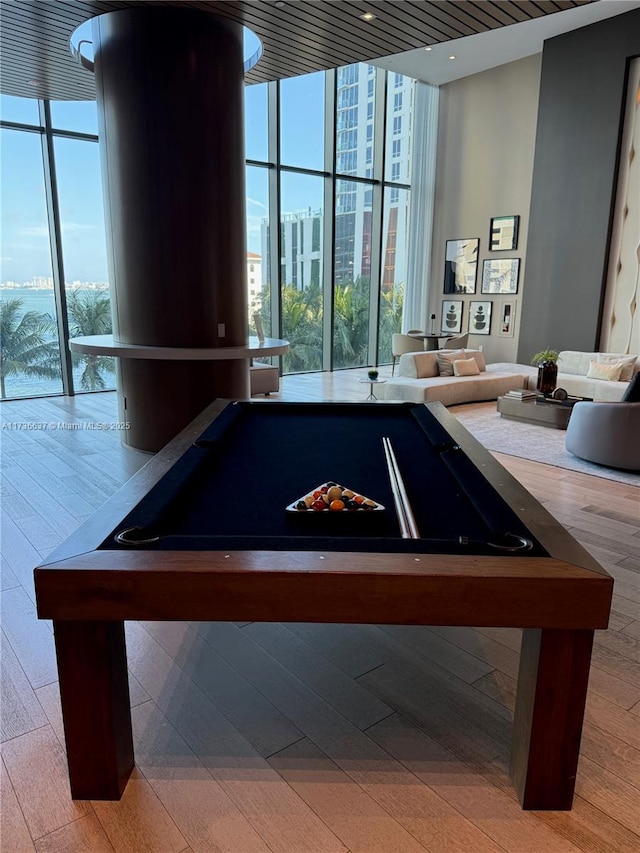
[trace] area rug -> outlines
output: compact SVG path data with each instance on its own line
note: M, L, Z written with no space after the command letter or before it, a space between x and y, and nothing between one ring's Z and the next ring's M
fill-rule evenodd
M593 464L572 455L565 448L565 431L512 420L503 418L496 410L495 403L489 403L481 407L456 406L450 410L466 428L489 450L498 452L586 474L640 487L640 474L616 470Z

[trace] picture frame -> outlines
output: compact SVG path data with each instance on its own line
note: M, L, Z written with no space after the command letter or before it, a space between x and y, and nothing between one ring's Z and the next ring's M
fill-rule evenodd
M445 255L444 294L472 294L476 292L476 284L479 249L480 242L479 238L466 238L446 241Z
M469 334L489 335L491 329L492 301L470 301L469 326Z
M515 300L506 300L501 302L498 335L505 337L514 337L516 304Z
M441 332L449 334L457 334L462 332L463 300L443 300L441 311Z
M481 293L486 294L514 294L518 293L520 260L519 258L505 258L503 259L487 259L483 261L483 268L481 288Z
M489 251L513 251L517 249L519 233L519 215L511 215L491 218L490 222L489 245Z

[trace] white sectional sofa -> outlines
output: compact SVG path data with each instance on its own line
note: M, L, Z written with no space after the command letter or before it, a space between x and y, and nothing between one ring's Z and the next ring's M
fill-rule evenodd
M634 372L640 372L640 358L628 354L584 352L578 351L563 351L559 353L556 387L564 388L571 396L591 398L596 401L604 401L613 402L620 401ZM615 362L625 362L625 369L620 380L614 381L588 378L589 369L591 361L609 364ZM536 387L536 378L530 381L529 386L533 391Z
M512 364L494 364L486 365L482 352L475 350L447 350L442 352L450 355L458 353L466 359L474 358L480 371L476 376L440 376L437 351L406 353L399 358L396 376L377 388L379 399L418 402L440 401L446 406L467 402L492 400L508 391L527 387L530 376L536 372L534 368Z
M379 385L377 393L380 399L416 402L427 402L437 400L448 406L469 402L493 400L510 390L523 388L536 389L537 377L537 367L513 363L500 363L486 364L482 353L475 350L439 351L456 354L465 359L473 357L479 368L479 374L471 376L441 376L438 364L438 351L405 353L400 358L395 376L384 384ZM624 355L563 351L559 353L557 387L563 388L572 396L588 397L600 401L619 401L628 386L628 380L614 381L587 378L591 361L604 361L609 362L627 360L624 376L640 371L640 358Z

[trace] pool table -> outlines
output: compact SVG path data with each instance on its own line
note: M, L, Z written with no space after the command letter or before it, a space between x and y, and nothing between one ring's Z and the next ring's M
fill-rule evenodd
M524 809L571 809L594 631L608 625L613 580L439 403L300 403L217 400L150 461L35 572L38 616L53 620L72 797L79 799L120 799L134 764L124 631L124 620L274 621L518 627L524 629L511 751L511 778ZM322 483L332 480L374 500L384 510L286 511L287 507ZM382 445L383 436L390 437L419 531L419 538L401 538Z

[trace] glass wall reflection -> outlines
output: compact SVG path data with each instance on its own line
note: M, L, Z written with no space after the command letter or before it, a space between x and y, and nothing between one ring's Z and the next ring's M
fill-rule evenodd
M292 173L283 171L281 177L280 260L281 314L282 337L290 342L289 352L283 357L284 373L321 370L323 350L323 268L324 220L323 207L324 179L319 176Z
M62 393L61 369L47 216L41 142L39 135L3 129L0 135L2 154L0 162L0 205L1 209L0 326L1 349L0 372L0 394L2 398Z
M104 214L98 143L66 138L55 138L54 145L57 180L68 321L70 337L109 334L113 331L106 253ZM115 361L111 357L72 353L74 386L77 392L115 389Z
M270 254L268 237L269 229L268 169L250 166L246 170L246 208L247 254L248 321L250 333L254 335L261 331L268 337L277 337L272 331L270 276Z
M98 124L97 105L95 101L50 101L52 127L58 129L96 135L98 134Z
M365 366L377 361L369 328L378 321L378 362L391 361L391 334L400 330L405 279L414 80L361 63L245 89L246 184L248 333L255 334L257 317L265 335L287 338L292 346L283 361L285 373ZM59 253L63 260L70 335L109 333L110 321L98 142L85 137L97 134L96 105L92 102L50 102L57 183L45 194L41 116L38 100L0 96L0 121L23 123L24 130L3 128L2 262L0 288L3 305L3 396L26 396L62 392L51 252L50 221L57 203L61 221ZM76 391L114 387L112 364L107 358L90 365L75 359L71 381ZM24 313L40 324L31 349L14 359L8 345L17 346L12 333ZM325 84L335 84L335 134L327 134ZM386 102L384 132L376 134L376 99ZM280 114L279 127L269 127L268 116ZM269 132L275 142L269 163ZM386 97L376 89L385 84Z
M266 162L268 158L268 139L267 130L268 124L267 83L245 86L244 93L245 115L245 156L247 160L262 161Z
M376 69L372 66L364 64L357 64L337 69L336 76L336 173L369 178L373 177L374 131L376 83Z
M409 184L411 179L411 163L410 150L412 134L413 100L415 80L397 73L389 73L387 79L387 95L385 145L385 181Z
M309 74L280 81L280 158L283 165L315 170L324 170L325 131L324 126L325 100L325 71Z
M333 368L359 367L368 364L368 350L371 276L372 218L371 189L370 185L354 181L338 180L336 184L336 202L334 226L334 279L333 302Z
M410 191L403 189L386 187L384 194L381 271L378 338L378 363L389 363L392 358L391 342L393 333L401 330L407 266L409 204L410 200Z

